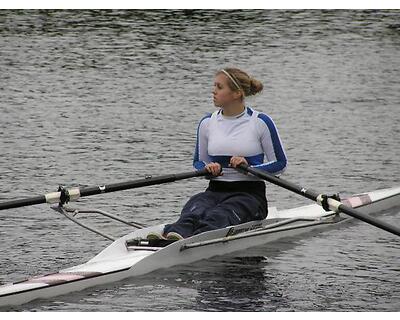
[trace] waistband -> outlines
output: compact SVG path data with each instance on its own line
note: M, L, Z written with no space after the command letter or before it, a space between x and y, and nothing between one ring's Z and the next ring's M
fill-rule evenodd
M251 194L263 201L266 201L266 187L264 181L235 181L231 182L210 180L207 190L215 192L243 192Z

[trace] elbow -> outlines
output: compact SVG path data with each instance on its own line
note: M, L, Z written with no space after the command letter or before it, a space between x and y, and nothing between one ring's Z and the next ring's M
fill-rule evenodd
M287 167L288 163L287 165L287 161L286 159L281 161L280 162L279 160L278 165L274 173L276 175L280 175L284 173L286 171Z
M287 168L288 164L288 162L286 158L282 161L282 166L281 173L285 172Z

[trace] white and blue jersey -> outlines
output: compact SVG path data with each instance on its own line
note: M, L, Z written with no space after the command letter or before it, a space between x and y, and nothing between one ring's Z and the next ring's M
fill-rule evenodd
M260 179L254 176L241 174L234 169L229 167L230 158L233 156L240 156L245 158L249 165L269 172L276 175L281 173L286 169L287 163L287 159L276 127L273 121L269 116L265 114L246 107L245 111L239 115L235 116L224 116L221 109L207 115L200 121L197 132L197 141L194 156L193 166L198 170L204 168L205 165L211 162L215 162L220 163L223 169L223 175L211 178L212 180L221 181L259 181Z

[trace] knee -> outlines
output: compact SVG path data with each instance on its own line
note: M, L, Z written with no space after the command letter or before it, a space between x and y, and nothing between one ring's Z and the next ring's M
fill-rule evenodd
M182 214L192 214L196 215L201 214L210 206L210 199L207 198L209 197L207 193L208 192L201 192L191 197L181 210Z

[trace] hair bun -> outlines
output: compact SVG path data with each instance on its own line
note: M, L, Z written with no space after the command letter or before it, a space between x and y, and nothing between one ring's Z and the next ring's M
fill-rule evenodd
M243 90L242 100L246 96L251 96L257 94L263 90L263 84L258 80L250 76L244 71L237 68L226 68L217 72L217 74L222 73L228 73L227 77L228 83L229 88L233 91ZM237 84L234 83L237 82Z
M262 91L263 89L263 85L259 80L252 78L251 77L250 82L249 95L254 95Z

